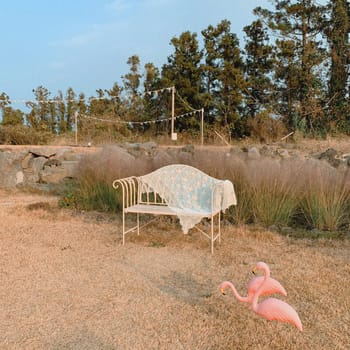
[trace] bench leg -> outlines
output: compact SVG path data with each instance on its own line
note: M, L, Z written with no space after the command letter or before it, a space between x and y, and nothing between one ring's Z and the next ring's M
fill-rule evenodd
M125 213L123 208L122 219L122 235L123 233L122 242L124 246L125 244Z
M213 255L214 251L214 217L212 214L211 219L211 252Z
M219 210L218 217L218 235L219 233L218 240L219 238L219 243L221 243L221 213Z

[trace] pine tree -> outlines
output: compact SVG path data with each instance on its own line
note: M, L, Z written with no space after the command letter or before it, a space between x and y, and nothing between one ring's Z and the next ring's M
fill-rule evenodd
M167 93L168 92L157 93L153 93L150 91L159 90L163 87L161 82L159 68L155 67L153 63L148 63L143 67L145 68L144 81L144 96L143 100L144 106L144 116L145 120L151 120L158 121L164 112L165 113L168 108L167 104L168 98ZM156 129L164 127L166 125L160 125L160 123L157 123L156 128L152 129Z
M27 124L37 131L42 131L51 130L50 123L50 111L49 104L50 106L49 97L50 93L48 89L40 85L38 88L32 90L35 96L36 102L30 101L26 103L27 107L31 108L31 110L26 116Z
M23 125L24 118L24 114L21 110L12 108L10 98L7 94L3 92L0 96L0 109L2 113L2 119L1 124L5 126L9 126L9 125L13 126L18 125Z
M176 115L181 114L192 110L201 108L201 73L200 64L203 54L199 47L197 38L197 34L186 31L181 34L178 38L174 36L171 40L171 43L174 47L174 53L168 57L168 63L163 65L161 75L164 86L175 86L179 97L177 98L176 111ZM198 129L199 125L198 120L191 118L180 118L177 122L177 127L181 130L192 126ZM168 106L170 106L170 95L169 100Z
M328 88L329 107L329 119L333 121L338 128L350 132L350 120L349 99L347 96L349 85L350 63L350 46L349 42L350 24L350 17L349 10L350 6L348 0L333 0L330 6L331 12L329 21L325 31L327 36L330 48L330 57L331 63Z
M271 81L271 77L274 66L273 48L269 43L269 37L266 29L261 20L256 20L251 25L244 27L244 32L247 34L245 46L245 76L247 83L245 104L246 102L246 114L249 116L254 118L257 113L265 109L269 109L270 102L273 91L273 85Z
M67 90L66 95L66 130L68 131L72 131L72 126L74 118L74 114L77 109L76 95L74 91L70 86Z
M64 134L66 131L66 121L65 123L66 106L64 100L62 91L58 91L58 96L56 97L57 103L57 115L58 133L60 134Z
M288 119L288 124L293 124L297 126L304 122L305 130L309 132L318 132L324 130L324 114L322 108L321 102L324 96L322 94L322 79L319 68L325 59L325 51L319 38L321 33L324 13L325 9L314 0L271 0L275 7L275 12L260 8L256 8L254 12L263 20L267 21L269 27L279 39L277 45L280 49L277 56L285 62L291 62L292 66L288 70L296 75L298 81L297 88L297 101L288 101L290 107L292 107L296 112L289 110L288 114L288 118L293 118L293 120ZM286 93L286 89L295 88L290 85L292 77L288 75L289 81L282 81L283 74L279 74L280 83L279 88ZM290 50L292 50L295 58L292 60L290 56ZM283 57L284 53L288 56Z
M136 54L128 58L127 63L130 68L130 72L123 76L124 89L127 94L126 98L127 106L127 112L129 120L138 120L143 113L142 107L142 103L139 91L142 75L139 71L140 65L140 59Z

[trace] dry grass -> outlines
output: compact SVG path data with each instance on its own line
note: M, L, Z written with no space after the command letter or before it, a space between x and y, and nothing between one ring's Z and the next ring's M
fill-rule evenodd
M0 349L235 349L348 349L350 345L350 297L348 291L350 279L349 255L350 241L306 240L294 240L259 229L231 226L224 226L222 243L211 257L208 242L197 233L184 236L176 225L165 219L143 231L140 236L128 235L126 247L121 245L120 222L116 218L93 213L76 215L72 212L58 209L54 198L20 194L0 193L0 240L1 244L0 267ZM283 284L289 295L284 299L298 311L304 327L303 334L288 324L267 321L256 316L246 304L239 303L229 295L222 296L217 288L222 280L232 280L242 294L251 275L249 270L259 260L268 262L273 276ZM49 210L42 203L50 201Z

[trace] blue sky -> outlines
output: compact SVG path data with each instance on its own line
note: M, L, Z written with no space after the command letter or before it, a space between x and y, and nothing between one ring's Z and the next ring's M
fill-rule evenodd
M106 89L111 88L114 82L121 83L121 76L128 72L127 59L135 53L141 58L141 66L150 61L158 67L167 62L167 57L172 53L171 38L187 30L198 33L210 24L216 25L223 19L231 20L231 30L238 35L242 44L243 37L242 28L255 20L251 10L258 6L266 7L270 5L267 0L62 0L58 1L36 0L14 0L10 1L0 0L0 30L2 34L0 61L0 93L5 92L13 99L33 99L32 89L42 85L49 89L53 98L60 89L65 93L68 87L72 87L76 93L84 92L88 96L95 96L95 90L99 88ZM13 105L17 108L24 107Z

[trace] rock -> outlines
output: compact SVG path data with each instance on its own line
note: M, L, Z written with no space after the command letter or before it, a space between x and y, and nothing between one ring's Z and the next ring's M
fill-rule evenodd
M276 225L270 225L268 229L273 232L278 232L279 230L278 226Z
M55 158L50 158L50 159L46 161L43 165L45 168L45 166L50 167L55 167L60 166L62 165L61 161Z
M325 160L332 166L336 168L337 167L338 167L341 162L340 158L339 160L339 155L337 151L335 149L331 148L329 148L319 156L320 161L321 160Z
M249 149L248 147L248 151L247 153L248 159L260 159L261 156L259 150L255 147L250 147Z
M156 143L152 141L151 141L149 142L148 142L141 144L141 149L143 149L147 152L151 152L152 151L156 148L157 148L157 143Z
M24 182L24 175L22 171L18 171L16 174L16 185L21 184Z
M277 149L277 152L280 157L286 159L284 158L289 158L290 156L287 150L285 149Z
M61 166L65 169L67 173L66 177L68 177L72 178L76 177L77 173L78 163L77 161L62 161Z
M43 170L44 167L47 162L47 159L44 157L37 157L32 160L31 169L32 169L32 173L36 174L40 174L38 173Z
M68 170L61 166L59 167L54 167L56 168L48 167L44 167L44 169L39 173L40 181L40 182L44 183L57 184L67 177L69 177L69 175Z
M23 158L22 163L22 168L25 169L29 168L32 160L34 158L32 154L33 153L29 153Z
M29 152L33 154L34 156L38 157L42 156L43 157L49 158L55 155L56 155L56 150L53 150L49 148L41 147L43 148L33 148L29 149Z
M15 187L17 183L17 173L22 170L21 162L26 152L18 152L4 151L0 153L0 167L1 171L0 182L0 187L7 188Z
M57 154L57 158L64 161L79 161L81 157L81 155L79 155L71 151L67 151L63 153L59 155L60 154Z
M184 146L181 149L182 152L187 152L193 154L194 152L194 146L191 144L189 144Z
M158 150L154 155L153 159L153 163L156 169L163 166L168 165L173 163L173 159L170 154L163 150Z
M293 229L290 227L282 227L281 230L281 232L285 234L289 234L293 232Z

